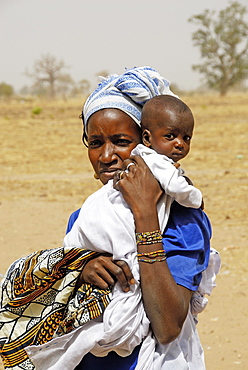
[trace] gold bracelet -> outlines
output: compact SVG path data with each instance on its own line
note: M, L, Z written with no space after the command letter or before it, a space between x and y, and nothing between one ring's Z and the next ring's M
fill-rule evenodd
M148 252L146 253L147 252L141 253L137 253L137 257L143 257L143 256L151 258L154 257L162 256L166 256L166 252L163 250L159 250L157 251Z

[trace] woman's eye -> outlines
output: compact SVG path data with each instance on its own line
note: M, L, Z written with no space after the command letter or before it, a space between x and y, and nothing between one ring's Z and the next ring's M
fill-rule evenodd
M90 149L91 148L100 147L101 145L101 141L99 140L92 140L93 141L89 141L88 145Z
M116 145L123 146L127 146L132 143L131 142L131 141L126 139L119 139L116 141Z

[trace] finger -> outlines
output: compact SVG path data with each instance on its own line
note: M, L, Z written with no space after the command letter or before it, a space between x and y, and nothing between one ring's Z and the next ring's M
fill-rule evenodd
M105 290L110 288L113 287L115 282L114 281L109 274L109 279L106 275L104 278L100 277L102 276L96 275L93 277L87 282L98 287Z
M114 177L117 181L118 181L122 180L125 174L125 171L123 170L118 170L120 171L116 171Z
M136 156L131 156L130 159L132 161L137 165L135 166L146 165L142 157L140 156L134 155Z
M135 169L131 172L140 173L146 173L147 171L152 173L150 169L145 162L142 157L138 156L133 156L129 158L135 163L135 166L132 166L131 169Z
M107 287L112 287L115 285L116 281L115 275L111 273L111 271L113 268L106 266L105 269L102 267L100 272L97 272L99 273L95 275L94 279L98 281L96 282L102 285L102 286L105 285L105 289L104 287L105 290L107 285ZM93 283L96 285L99 285L95 283Z
M124 178L125 172L126 171L120 171L119 176L119 180L122 180Z
M118 180L114 178L113 181L113 188L117 190L121 190L119 188L119 180Z
M114 175L113 182L114 187L115 187L115 183L116 185L119 181L119 172L121 171L116 171Z
M133 163L135 165L137 164L135 158L135 157L139 157L137 156L133 156L129 158L128 158L123 161L123 165L122 167L124 170L128 168L127 167L131 164L129 163Z
M119 282L123 291L126 292L130 290L129 286L129 282L127 276L130 276L132 279L132 275L128 266L124 261L120 261L104 260L100 265L96 264L94 270L87 274L87 281L104 289L109 286L113 286L117 280Z
M129 284L134 284L134 280L133 275L128 265L125 261L114 261L108 258L104 258L104 256L100 256L98 260L94 266L94 270L90 269L92 270L87 275L89 282L102 288L105 289L114 285L117 280L121 284L121 289L125 292L130 291Z
M113 182L113 186L116 190L120 190L119 189L118 185L120 180L121 180L120 176L123 176L124 171L118 170L120 171L116 171L114 175Z
M129 284L134 284L135 282L133 275L128 265L125 261L119 260L114 262L116 263L115 264L119 266L121 269L121 270L117 276L116 274L116 277L119 282L121 286L123 291L129 291Z
M119 170L115 172L114 176L117 180L118 182L120 179L120 175L122 171L120 170Z
M84 282L96 285L101 288L105 289L114 285L115 283L114 277L112 276L111 271L111 267L112 265L112 269L116 266L112 261L110 256L105 256L101 255L94 259L93 259L87 263L82 271L80 280Z
M127 174L126 171L122 170L120 171L116 171L117 175L114 175L113 183L113 187L117 190L120 190L120 181L124 179L126 174Z
M83 275L83 271L82 271L77 281L75 289L77 290L85 283L95 285L101 289L107 289L113 286L114 285L114 281L112 277L110 275L108 276L106 275L103 279L100 275L94 274L88 274L86 278Z
M132 161L131 162L130 161L126 167L125 173L126 172L127 172L131 171L131 167L137 165Z

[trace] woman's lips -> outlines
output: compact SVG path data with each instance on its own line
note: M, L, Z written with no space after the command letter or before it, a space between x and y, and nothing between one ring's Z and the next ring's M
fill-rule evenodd
M120 170L119 168L115 168L113 169L104 169L100 171L100 178L104 184L105 183L109 181L109 180L114 178L114 175L116 171Z

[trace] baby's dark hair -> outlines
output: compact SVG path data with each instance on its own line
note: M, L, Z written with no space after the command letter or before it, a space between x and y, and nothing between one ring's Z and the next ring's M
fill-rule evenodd
M176 97L171 95L159 95L152 98L146 102L142 110L141 121L141 126L142 130L146 129L145 125L149 120L154 118L154 116L159 109L164 108L168 108L169 110L173 110L180 114L181 113L188 112L192 113L190 109L183 101Z

